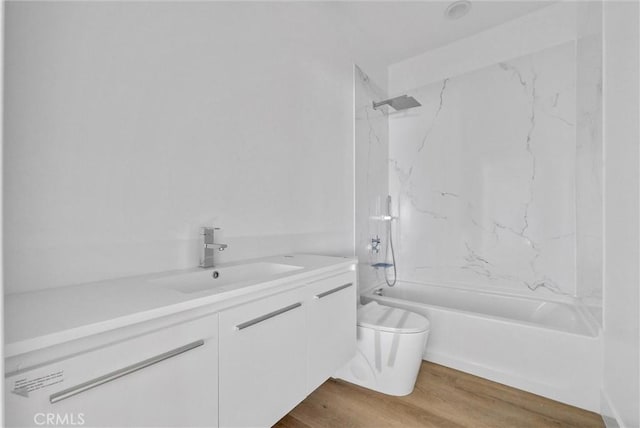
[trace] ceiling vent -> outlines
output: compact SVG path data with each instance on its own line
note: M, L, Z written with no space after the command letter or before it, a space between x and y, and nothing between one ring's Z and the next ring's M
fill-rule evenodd
M471 7L471 2L467 0L459 0L450 4L445 10L444 15L447 19L452 20L456 20L462 17L467 14Z

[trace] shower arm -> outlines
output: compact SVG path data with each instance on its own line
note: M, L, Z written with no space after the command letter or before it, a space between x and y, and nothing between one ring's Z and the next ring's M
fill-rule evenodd
M386 99L388 100L385 100L378 102L373 101L373 108L376 109L382 106L386 105L390 105L391 99Z

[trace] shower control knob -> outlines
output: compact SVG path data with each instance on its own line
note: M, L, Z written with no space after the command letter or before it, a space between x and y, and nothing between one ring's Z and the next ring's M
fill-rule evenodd
M377 235L371 239L371 251L377 254L378 252L379 254L381 241L378 235Z

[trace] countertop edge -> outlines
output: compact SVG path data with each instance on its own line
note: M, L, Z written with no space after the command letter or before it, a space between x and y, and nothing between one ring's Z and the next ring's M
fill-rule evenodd
M356 258L344 258L344 260L336 260L336 263L312 269L299 273L295 273L285 277L258 283L242 289L229 291L224 293L195 297L189 300L162 306L140 312L136 312L106 320L39 336L28 338L10 343L5 343L4 350L4 359L10 358L42 349L85 338L117 329L196 309L209 305L220 304L241 297L247 297L253 293L283 287L292 282L305 280L315 276L333 272L338 272L358 263ZM224 306L211 311L216 312L226 309Z

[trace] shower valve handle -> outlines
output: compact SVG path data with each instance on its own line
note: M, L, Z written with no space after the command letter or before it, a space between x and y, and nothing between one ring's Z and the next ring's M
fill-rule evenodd
M380 246L381 242L380 237L377 235L371 239L371 250L372 252L377 254L380 250Z

